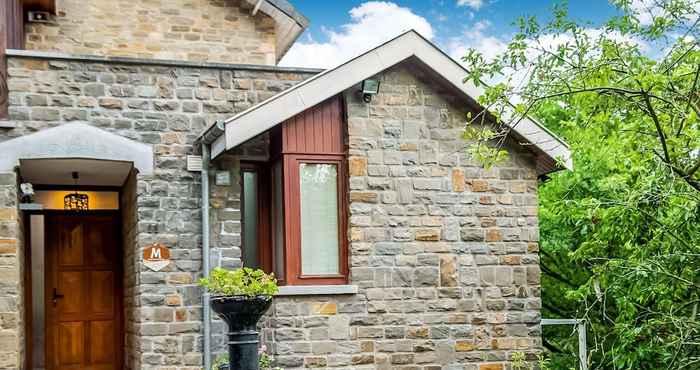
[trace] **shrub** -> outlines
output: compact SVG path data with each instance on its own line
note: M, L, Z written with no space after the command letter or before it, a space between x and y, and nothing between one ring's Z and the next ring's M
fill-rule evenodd
M213 269L209 278L203 278L199 280L199 285L204 287L210 293L215 296L245 296L250 297L261 296L271 296L278 292L278 288L277 281L273 274L268 274L261 270L243 267L239 269L229 270L218 268Z

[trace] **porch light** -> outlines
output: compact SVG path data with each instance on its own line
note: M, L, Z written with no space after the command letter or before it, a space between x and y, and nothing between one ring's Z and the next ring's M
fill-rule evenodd
M372 99L372 96L378 94L379 91L380 81L376 79L367 79L362 81L362 95L364 103L370 103Z
M89 208L89 198L87 194L80 194L76 189L75 193L68 194L64 198L64 209L74 211L87 211ZM79 176L78 172L72 172L72 177L74 180L77 188Z

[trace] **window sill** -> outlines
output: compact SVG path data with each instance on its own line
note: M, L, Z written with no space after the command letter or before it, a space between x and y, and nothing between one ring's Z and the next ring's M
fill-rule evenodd
M17 127L16 122L4 120L5 119L0 119L0 128L7 129L12 129Z
M307 286L283 286L279 287L279 291L275 296L298 296L321 295L344 295L357 294L359 289L357 285L309 285Z

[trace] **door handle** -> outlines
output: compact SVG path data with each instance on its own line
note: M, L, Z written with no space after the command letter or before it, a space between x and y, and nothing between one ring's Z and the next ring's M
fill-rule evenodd
M56 306L58 301L58 299L60 299L64 298L64 295L58 293L57 288L53 288L53 294L52 301L54 306Z

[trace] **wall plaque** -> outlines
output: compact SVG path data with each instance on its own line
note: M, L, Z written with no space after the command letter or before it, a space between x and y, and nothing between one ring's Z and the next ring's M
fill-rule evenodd
M150 269L154 271L159 271L161 270L170 264L170 250L165 246L159 243L155 243L150 245L145 249L143 253L143 257L144 265Z

